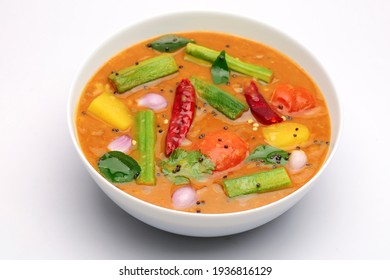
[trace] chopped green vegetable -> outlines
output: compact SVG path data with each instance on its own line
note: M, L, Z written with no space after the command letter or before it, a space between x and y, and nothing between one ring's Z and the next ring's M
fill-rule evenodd
M291 181L284 167L273 169L268 171L246 176L236 178L223 181L223 185L228 196L233 197L249 194L266 192L279 190L291 186Z
M155 116L152 110L143 110L137 112L135 118L136 125L137 143L137 149L140 156L140 160L139 160L141 168L142 169L140 175L137 179L137 184L155 185L156 182L155 175Z
M215 60L211 68L211 73L213 81L216 84L226 84L229 80L229 76L230 74L228 66L226 60L225 55L225 51L222 51Z
M190 42L194 43L195 41L193 40L177 36L178 35L169 34L164 36L163 36L148 44L147 46L161 52L173 52L180 48L184 47L186 45Z
M238 118L245 111L249 109L248 105L231 94L222 90L222 89L217 86L208 83L196 77L191 77L190 80L194 86L197 94L199 96L205 100L213 107L217 110L222 113L229 118L233 120Z
M168 54L162 54L160 55L140 62L134 65L122 70L113 73L108 77L115 85L118 93L122 93L142 84L161 78L174 73L178 71L178 67L175 60L172 55Z
M187 61L201 65L207 67L211 67L212 65L212 63L208 61L204 60L201 59L188 54L189 53L185 53L184 56L184 60Z
M137 178L141 171L141 169L137 162L131 157L122 152L118 151L111 151L106 153L99 159L98 163L98 167L101 173L105 178L111 182L116 183L121 183L130 182Z
M285 151L275 147L267 145L262 145L257 147L249 154L249 155L246 160L249 161L257 161L261 160L262 161L266 164L278 164L285 165L288 161L289 157L289 153Z
M226 59L229 69L249 76L257 78L263 81L268 83L272 80L273 72L269 69L261 66L243 62L236 58L226 55ZM211 63L215 61L219 54L218 51L201 46L192 43L188 43L186 47L186 53L194 57L205 60L211 62Z
M161 168L165 176L176 184L188 184L192 180L198 181L203 179L206 174L211 174L215 167L214 163L204 155L198 150L194 151L188 151L178 148L173 151L173 152L169 158L161 162Z

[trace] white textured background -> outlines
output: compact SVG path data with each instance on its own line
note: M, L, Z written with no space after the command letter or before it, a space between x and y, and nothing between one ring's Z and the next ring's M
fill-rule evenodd
M0 259L390 259L390 166L388 113L390 98L389 74L390 56L390 2L384 0L368 1L248 1L244 0L228 1L146 1L99 1L0 0L0 236ZM66 120L66 106L69 88L76 72L87 55L108 36L132 22L162 13L195 9L222 11L250 16L289 34L310 50L322 63L334 82L342 103L344 116L344 132L338 152L326 171L309 194L291 210L275 220L261 227L243 234L219 238L193 238L174 235L152 228L131 217L109 200L95 184L84 169L70 140Z

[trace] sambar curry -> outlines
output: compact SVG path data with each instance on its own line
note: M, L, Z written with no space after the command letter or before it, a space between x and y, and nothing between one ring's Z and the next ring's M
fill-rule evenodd
M114 56L101 67L86 85L79 102L76 118L78 141L89 163L109 181L123 191L137 198L162 207L183 211L207 214L237 212L259 207L276 201L294 192L311 179L321 167L327 155L331 132L330 119L324 97L316 85L303 69L283 54L258 42L227 34L208 32L188 32L176 34L166 34L134 45Z

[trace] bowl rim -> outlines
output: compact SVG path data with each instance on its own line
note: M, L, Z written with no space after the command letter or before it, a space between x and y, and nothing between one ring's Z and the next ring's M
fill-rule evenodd
M166 13L161 13L157 14L131 22L125 26L112 33L97 45L82 62L72 80L71 88L68 92L67 105L67 124L71 139L78 155L89 173L93 173L107 187L112 191L133 201L146 207L150 207L155 210L168 214L199 219L227 218L246 215L266 211L296 197L299 197L302 192L306 192L312 188L313 184L321 175L326 169L332 160L339 146L340 141L343 128L343 111L340 103L341 101L334 86L334 84L329 75L315 55L299 42L282 31L270 25L252 17L230 12L225 12L206 10L196 10L190 11L186 10ZM293 43L310 57L321 70L328 81L334 93L334 105L336 110L339 114L337 127L337 131L334 131L334 125L331 121L331 135L337 135L332 142L325 160L316 174L307 182L301 187L290 194L278 200L263 206L237 212L219 213L213 213L209 214L188 212L166 208L144 201L121 190L104 178L88 161L82 151L77 138L77 129L75 123L75 116L78 102L82 92L77 93L76 89L78 80L84 71L87 65L93 61L93 58L115 39L128 30L147 23L151 21L166 20L169 18L181 16L189 16L196 17L205 15L210 16L214 16L225 17L242 21L249 21L256 25L261 25L270 30L277 33ZM272 46L270 46L283 54L285 53ZM112 53L111 57L115 56L118 53ZM241 36L241 37L253 40L252 38ZM74 107L73 103L75 98L77 99ZM290 60L295 60L286 55ZM187 31L198 31L195 29ZM234 34L236 37L241 35ZM101 189L102 187L98 184ZM214 32L214 30L209 31Z

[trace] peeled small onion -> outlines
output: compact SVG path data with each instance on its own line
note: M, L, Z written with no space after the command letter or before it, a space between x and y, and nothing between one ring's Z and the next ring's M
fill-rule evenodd
M108 145L108 149L111 151L120 151L124 153L127 153L130 149L132 145L132 138L127 135L123 135L115 139Z
M167 100L162 96L158 94L154 93L149 93L138 99L138 106L141 106L149 108L155 111L158 111L166 108L168 104Z
M307 163L307 157L305 152L301 150L294 150L289 157L288 163L287 163L286 167L291 171L298 171L305 167Z
M172 203L175 208L179 209L183 209L188 208L194 205L196 205L195 204L197 200L197 196L196 192L192 187L188 186L185 186L178 189L173 193L172 198Z
M180 144L180 146L190 146L192 143L192 141L188 140L190 139L184 138Z

